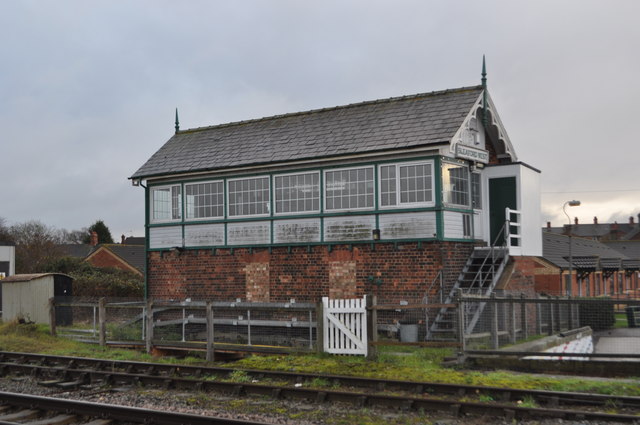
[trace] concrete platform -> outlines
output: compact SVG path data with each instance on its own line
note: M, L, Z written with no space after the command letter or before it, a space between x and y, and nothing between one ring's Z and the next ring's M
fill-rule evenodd
M617 328L612 330L593 332L594 353L599 354L631 354L640 355L640 328ZM616 361L639 361L640 359L636 358L616 358Z

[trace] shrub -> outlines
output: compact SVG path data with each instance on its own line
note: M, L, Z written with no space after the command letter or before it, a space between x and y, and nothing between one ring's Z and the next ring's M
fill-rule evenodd
M590 299L591 302L579 304L579 308L580 326L589 326L595 331L610 329L614 327L616 323L616 319L614 311L614 306L608 298ZM600 300L605 301L606 302L597 302Z

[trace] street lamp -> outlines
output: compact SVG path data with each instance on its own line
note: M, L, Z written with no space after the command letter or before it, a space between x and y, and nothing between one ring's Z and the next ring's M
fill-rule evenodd
M568 292L567 290L568 296L572 296L572 236L572 227L571 220L566 210L567 206L573 207L582 205L579 200L572 200L564 203L563 208L563 213L567 216L569 227L569 277Z

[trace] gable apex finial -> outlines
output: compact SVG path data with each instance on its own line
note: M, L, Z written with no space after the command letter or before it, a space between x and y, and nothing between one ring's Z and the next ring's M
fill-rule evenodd
M486 70L485 55L483 55L482 68L482 78L481 80L483 89L487 90L486 89L487 87L486 80L487 82L486 75L487 75Z
M482 80L481 78L482 86L482 123L486 129L488 121L487 112L487 88L486 69L485 56L483 53L482 70Z
M179 130L179 123L178 112L178 108L176 108L175 117L175 132L177 133Z

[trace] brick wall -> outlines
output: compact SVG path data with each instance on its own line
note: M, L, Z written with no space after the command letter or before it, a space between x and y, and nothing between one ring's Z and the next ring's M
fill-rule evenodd
M293 299L299 302L318 302L322 296L343 297L359 297L365 294L377 295L381 302L420 301L438 272L442 268L447 282L452 283L456 279L473 248L472 243L442 242L423 243L419 245L415 243L381 243L372 248L370 244L357 245L321 246L280 247L255 249L188 250L181 252L149 252L148 291L150 297L162 299L181 299L189 297L193 299L230 300L238 299L255 301L288 302Z

